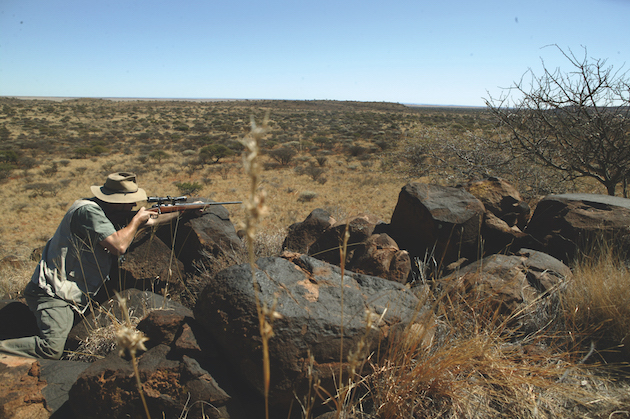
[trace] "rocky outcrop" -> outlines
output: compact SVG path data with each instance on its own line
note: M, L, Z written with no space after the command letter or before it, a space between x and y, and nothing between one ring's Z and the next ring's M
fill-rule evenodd
M342 280L339 268L306 255L285 254L283 258L262 258L257 261L256 282L254 286L249 265L238 265L222 271L213 277L201 296L195 309L195 317L222 347L233 368L262 395L264 390L261 362L262 348L257 302L273 311L273 336L269 342L269 355L271 363L271 378L270 403L286 407L295 400L294 393L301 394L308 388L309 372L327 391L335 392L333 376L339 371L340 362L346 362L348 354L361 348L366 353L376 349L379 344L386 348L387 341L396 331L400 331L415 320L423 309L418 298L401 284L379 278L346 271ZM313 366L309 369L309 356L313 356Z
M425 259L426 254L431 254L443 267L463 257L469 260L476 260L480 254L480 246L479 235L485 210L481 202L463 188L446 187L416 183L410 183L402 188L390 222L391 235L401 248L407 250L412 258Z
M547 196L539 202L525 231L533 238L537 249L549 254L567 263L573 262L579 251L589 253L597 249L599 244L607 244L607 248L620 252L621 257L628 257L628 252L630 241L630 200L623 198L604 195L586 194L563 194Z
M187 306L144 290L126 290L122 293L133 316L141 319L136 327L148 337L146 352L138 354L142 391L148 399L152 417L219 417L237 419L256 417L262 410L264 388L262 343L259 312L271 322L268 351L271 369L270 400L279 417L287 417L288 406L302 400L311 382L319 380L323 393L336 393L339 371L361 375L359 360L369 353L382 355L395 341L398 348L418 348L440 338L442 323L436 321L430 307L431 291L446 292L451 301L488 312L488 317L524 334L534 333L546 325L545 304L553 305L553 291L563 286L572 273L565 263L599 237L625 250L630 218L630 200L590 195L551 195L541 201L524 231L529 209L512 186L493 178L452 188L412 183L403 187L389 224L369 214L334 223L328 212L317 208L303 222L290 225L281 256L258 259L253 282L249 264L241 264L243 248L224 207L214 207L203 217L181 219L178 224L141 237L127 255L119 270L129 285L157 286L164 275L177 279L182 288L169 285L169 293L190 293ZM130 361L114 353L92 363L61 361L22 362L0 385L0 401L14 411L62 417L144 417L144 413ZM89 337L95 328L124 320L117 300L108 295L102 305L71 331L69 347ZM24 303L13 301L0 303L0 334L10 336L33 327L34 319ZM448 275L429 277L408 284L411 267L430 252ZM340 249L347 235L348 246L342 275ZM26 322L13 328L17 318ZM433 279L431 286L418 283ZM253 403L253 411L242 410ZM9 370L0 364L1 374Z
M537 299L571 278L571 270L560 261L546 254L532 250L523 249L513 255L495 254L457 270L450 275L442 278L438 281L446 290L454 290L462 295L466 295L476 299L476 303L482 301L484 307L488 307L492 313L497 313L505 316L509 316L522 311Z

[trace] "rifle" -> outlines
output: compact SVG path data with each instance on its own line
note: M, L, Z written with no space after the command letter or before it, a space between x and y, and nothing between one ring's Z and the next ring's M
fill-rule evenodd
M151 207L147 209L150 211L156 212L155 216L156 218L158 214L197 209L204 209L209 206L216 205L241 204L241 201L213 202L186 202L188 198L186 196L174 197L169 196L165 197L147 197L147 203L156 203Z

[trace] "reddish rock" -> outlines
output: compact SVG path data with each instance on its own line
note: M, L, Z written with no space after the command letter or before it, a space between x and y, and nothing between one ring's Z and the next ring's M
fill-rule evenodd
M411 264L408 252L400 249L396 243L390 236L385 233L374 234L358 246L354 252L354 256L348 267L352 271L369 275L377 276L401 283L406 283L411 269Z
M40 365L37 359L17 357L0 354L0 419L32 419L49 418L51 414L47 407L42 389L46 386L46 382L40 378Z
M482 202L486 210L505 222L509 227L516 226L522 230L525 226L528 220L530 213L529 205L523 200L519 192L509 183L499 178L491 177L486 179L469 182L463 185L466 190Z

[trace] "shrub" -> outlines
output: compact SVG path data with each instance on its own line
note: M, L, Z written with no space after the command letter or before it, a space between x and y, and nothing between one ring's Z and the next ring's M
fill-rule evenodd
M205 163L211 162L214 163L219 163L220 159L234 155L234 151L224 145L220 144L213 144L202 147L199 152L199 159Z
M290 163L297 153L297 151L291 147L283 146L283 147L269 151L269 156L279 163L284 166L288 165Z
M317 193L312 191L304 191L299 194L298 198L298 202L310 202L314 200L317 196Z
M17 163L19 159L18 153L13 150L0 150L0 162L5 163Z
M0 162L0 182L9 178L15 166L11 164L2 162L1 164Z
M59 189L60 185L53 183L42 182L39 182L26 185L25 188L28 191L32 191L31 197L35 197L39 196L42 197L47 194L51 196L56 196Z
M168 153L163 150L155 150L150 153L149 152L149 157L155 160L159 163L163 160L169 158L170 156Z
M181 195L194 195L203 189L203 185L197 182L176 182L175 185L178 189Z

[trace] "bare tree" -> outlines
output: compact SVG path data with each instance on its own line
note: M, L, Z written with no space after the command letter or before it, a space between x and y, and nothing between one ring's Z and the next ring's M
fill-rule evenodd
M571 65L571 71L563 72L558 68L552 71L543 64L543 74L538 78L531 69L500 97L487 99L486 104L510 134L504 144L514 152L565 173L568 179L583 177L593 178L602 184L610 195L615 195L616 185L624 183L624 197L626 193L625 182L630 173L630 82L627 77L627 72L621 72L608 65L606 60L589 58L585 47L583 56L578 57L570 49L566 52L556 45L555 46Z

